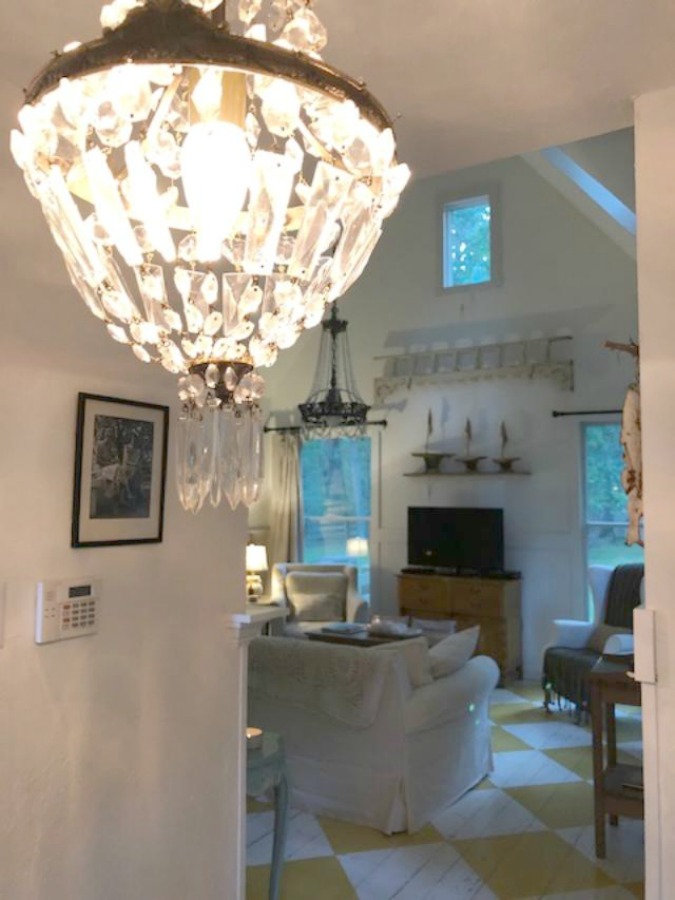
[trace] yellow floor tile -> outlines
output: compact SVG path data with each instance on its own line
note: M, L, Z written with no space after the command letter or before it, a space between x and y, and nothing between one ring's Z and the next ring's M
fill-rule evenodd
M494 752L503 752L533 749L528 744L498 726L493 726L491 730L491 738L492 748Z
M496 724L502 725L506 724L510 725L530 723L540 723L549 720L543 707L538 707L528 704L510 703L512 704L495 704L491 705L489 713L491 720Z
M338 860L332 857L286 862L283 867L280 894L280 900L356 900L357 896ZM257 866L247 868L246 900L268 900L269 878L270 866Z
M586 780L593 779L592 748L588 747L576 747L552 749L541 751L547 756ZM638 758L619 749L618 756L618 762L633 765L640 764Z
M576 782L572 783L553 784L530 786L507 789L506 793L531 812L550 829L559 829L590 824L594 823L593 794L593 787L585 782Z
M489 778L490 777L485 777L479 784L475 786L472 790L481 790L492 789L495 787Z
M518 900L525 897L535 897L554 892L549 886L564 882L564 887L554 889L571 891L609 886L615 882L556 834L549 831L476 840L456 841L451 842L471 867L480 875L487 886L502 900Z
M274 810L274 804L247 797L246 802L246 812L251 813L264 812Z
M506 689L534 703L539 704L543 704L544 691L539 682L517 682L507 684Z
M622 885L632 893L640 900L644 900L645 896L645 888L644 883L634 883L630 884Z
M544 754L553 760L576 774L586 780L592 779L593 775L592 754L592 748L588 746L586 747L572 747L543 750Z
M321 826L335 853L340 854L393 848L426 844L438 843L444 840L438 831L431 825L427 825L419 831L412 834L406 832L387 836L376 829L328 818L318 818Z

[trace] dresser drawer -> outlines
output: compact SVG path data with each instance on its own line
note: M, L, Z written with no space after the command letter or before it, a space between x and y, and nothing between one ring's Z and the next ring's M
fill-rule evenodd
M453 612L471 615L499 617L504 614L503 589L500 584L483 581L466 581L454 586L451 602Z
M447 587L444 580L431 576L425 577L407 578L403 575L399 580L399 606L408 610L430 611L443 612L448 610Z

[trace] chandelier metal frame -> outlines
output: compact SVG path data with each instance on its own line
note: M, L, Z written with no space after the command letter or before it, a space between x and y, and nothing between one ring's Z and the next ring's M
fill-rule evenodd
M351 100L371 123L381 129L392 128L392 121L383 107L367 89L365 83L354 79L321 60L314 60L299 51L291 51L279 46L230 33L227 22L217 23L181 0L148 0L148 4L131 11L123 24L113 30L106 30L102 37L85 43L65 53L58 53L36 76L26 91L26 103L33 104L45 94L57 87L62 78L76 78L128 63L200 65L214 65L298 82L338 100Z

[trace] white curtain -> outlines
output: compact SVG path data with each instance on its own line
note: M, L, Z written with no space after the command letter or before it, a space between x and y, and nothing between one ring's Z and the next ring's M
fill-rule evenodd
M299 561L301 557L302 541L302 512L300 478L300 436L295 433L272 434L271 463L271 482L268 487L270 492L270 563Z

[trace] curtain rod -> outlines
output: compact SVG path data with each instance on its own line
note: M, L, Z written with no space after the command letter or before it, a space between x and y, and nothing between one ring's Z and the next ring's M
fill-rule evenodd
M310 431L314 429L319 430L332 427L328 425L306 426L274 426L264 425L264 433L272 432L287 433L296 433L304 431ZM376 420L374 421L366 421L362 426L374 426L386 428L388 424L387 420ZM335 426L338 427L360 427L358 426Z
M618 414L622 413L622 409L605 409L601 410L587 410L565 411L560 411L556 410L552 411L552 417L582 416L593 415Z

